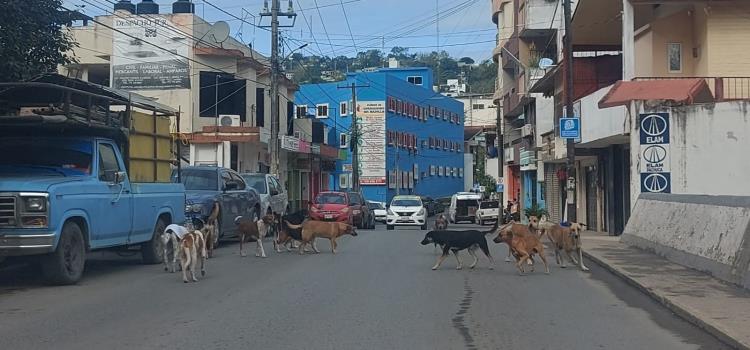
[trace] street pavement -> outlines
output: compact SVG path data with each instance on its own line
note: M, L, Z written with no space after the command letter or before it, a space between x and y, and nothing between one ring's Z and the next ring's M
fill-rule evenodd
M425 231L410 229L388 231L380 224L376 230L360 230L357 237L347 236L339 240L338 254L332 255L327 241L319 240L320 255L276 254L266 242L268 258L240 257L237 243L227 242L215 252L215 258L208 260L208 274L197 283L183 284L179 273L168 274L159 266L140 265L136 256L121 257L111 253L97 253L89 264L83 280L77 286L45 287L31 266L0 267L0 348L9 349L322 349L725 349L724 344L674 315L637 290L589 261L590 273L552 266L550 276L538 271L520 277L512 265L504 262L507 247L489 242L497 264L492 271L482 253L477 268L469 271L470 256L462 251L465 270L455 271L455 258L447 259L439 271L430 270L437 256L432 245L419 246ZM471 225L454 225L450 228L467 228Z

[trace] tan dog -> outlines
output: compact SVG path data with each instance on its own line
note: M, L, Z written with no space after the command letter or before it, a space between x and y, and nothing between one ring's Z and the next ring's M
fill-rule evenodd
M331 245L332 253L336 254L337 245L336 240L337 238L347 234L354 236L358 235L354 226L345 223L337 222L328 222L309 220L299 225L293 225L287 222L284 223L291 229L302 229L302 235L301 233L302 242L299 247L299 253L300 255L304 254L304 247L309 243L315 253L320 253L315 244L315 239L319 237L322 238L329 238Z
M207 256L205 247L206 247L202 231L194 230L186 234L180 242L180 249L179 253L184 283L188 283L187 271L189 270L193 282L198 282L195 272L199 259L201 264L201 275L205 277L205 261Z
M235 223L238 227L238 233L240 241L240 254L242 257L246 257L243 247L245 241L247 240L251 242L255 241L257 245L256 250L256 257L266 258L266 256L262 241L268 231L268 227L274 223L274 215L266 215L256 222L250 219L239 217L235 218Z
M498 234L492 241L498 243L504 242L509 245L512 254L516 260L516 264L520 274L525 274L524 263L533 262L533 255L536 254L540 257L545 267L545 273L549 274L549 267L544 252L544 247L537 235L531 232L529 226L512 223L503 227L499 230ZM534 271L533 264L531 270Z
M557 224L543 223L538 224L537 228L542 232L542 234L546 233L548 238L552 244L555 251L555 256L557 264L566 269L566 264L565 259L562 255L562 251L565 251L566 255L574 265L578 265L582 271L590 271L584 264L582 257L582 247L580 233L586 225L578 223L573 223L568 227ZM579 258L577 258L572 254L575 250Z

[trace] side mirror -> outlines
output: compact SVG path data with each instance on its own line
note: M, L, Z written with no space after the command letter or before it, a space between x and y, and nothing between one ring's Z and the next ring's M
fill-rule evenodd
M123 183L127 177L127 176L126 172L122 171L118 171L113 173L113 184L114 184L118 185Z
M270 191L270 195L275 196L279 194L279 191L275 189L273 189Z

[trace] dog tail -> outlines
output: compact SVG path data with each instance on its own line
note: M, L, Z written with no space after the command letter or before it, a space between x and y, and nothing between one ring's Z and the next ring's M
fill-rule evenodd
M286 221L284 221L288 228L289 227L291 229L299 229L303 227L303 225L296 225L292 224L285 220Z
M479 240L479 246L480 248L486 256L490 257L491 256L487 241L485 240L487 239L483 239Z

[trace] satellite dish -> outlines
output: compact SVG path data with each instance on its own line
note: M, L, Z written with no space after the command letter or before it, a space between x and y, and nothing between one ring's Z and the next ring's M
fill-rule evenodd
M553 60L549 58L543 58L539 61L538 65L540 69L546 70L550 68L551 67L555 66Z
M230 31L230 28L227 22L223 21L217 21L211 26L210 32L214 39L218 43L222 43L228 39Z

